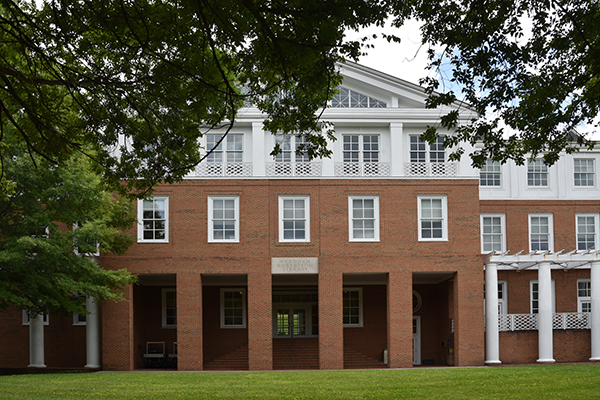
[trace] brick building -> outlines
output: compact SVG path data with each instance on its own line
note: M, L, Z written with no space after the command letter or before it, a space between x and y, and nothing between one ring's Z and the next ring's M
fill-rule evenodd
M126 290L127 302L97 304L89 298L86 322L77 316L41 316L28 321L18 309L0 314L0 367L101 367L106 370L128 370L153 367L175 367L180 370L393 368L417 365L463 365L590 360L600 358L600 326L592 324L591 312L600 311L600 292L600 264L597 259L600 202L597 172L598 151L565 156L550 169L537 159L524 166L489 164L479 171L471 167L468 157L452 163L442 141L429 145L419 139L426 126L435 124L445 110L425 108L425 96L418 86L355 64L344 65L342 90L322 117L334 123L337 140L329 143L333 158L310 161L296 150L303 138L274 136L263 131L261 114L251 107L242 112L234 128L210 158L179 184L159 186L151 199L138 201L139 224L131 230L139 241L124 256L100 256L103 268L125 268L139 276L139 283ZM206 147L211 149L223 133L214 131L204 138ZM275 158L268 155L277 142L284 151ZM469 110L462 110L462 118L469 118ZM559 254L560 249L579 251Z

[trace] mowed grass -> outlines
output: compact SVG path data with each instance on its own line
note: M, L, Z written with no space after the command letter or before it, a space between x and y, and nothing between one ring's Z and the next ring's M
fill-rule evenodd
M0 399L203 399L208 398L231 399L404 399L424 398L432 399L600 399L600 365L547 365L541 366L410 369L402 370L320 371L227 372L160 372L44 374L12 376L0 376Z

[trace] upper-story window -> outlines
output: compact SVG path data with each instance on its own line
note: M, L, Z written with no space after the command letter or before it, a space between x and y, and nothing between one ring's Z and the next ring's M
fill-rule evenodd
M552 214L529 214L529 233L530 251L553 251L553 218Z
M275 161L278 162L289 163L293 161L298 162L308 162L309 158L307 152L302 148L306 143L305 136L285 135L275 135L275 142L278 147L279 145L280 152L275 157Z
M529 160L528 164L527 175L527 185L530 187L548 187L548 168L542 159L536 159L534 160Z
M426 162L437 163L441 163L445 162L445 158L444 137L439 136L432 145L422 140L420 135L412 135L410 138L410 163L422 163Z
M148 199L138 200L138 242L168 242L168 210L169 198L166 196L153 196Z
M480 186L491 187L497 187L501 186L501 165L498 161L486 160L486 163L481 167L480 172Z
M598 218L598 214L576 214L577 244L577 250L595 250L599 248L598 241L598 233L599 227Z
M447 200L446 196L436 195L431 196L418 196L419 228L419 241L439 241L448 240Z
M279 242L310 242L310 219L309 196L279 196Z
M577 187L593 187L595 184L595 172L594 159L574 159L574 185Z
M370 163L375 163L379 162L379 135L343 135L343 161L346 163L357 163L361 162Z
M350 241L379 241L379 200L378 196L349 196L349 230L350 234L349 237Z
M482 214L480 223L481 225L481 245L482 253L488 253L494 251L505 251L506 247L505 222L505 214Z
M243 160L243 135L239 134L229 134L219 143L223 136L212 134L207 136L207 151L213 149L211 153L207 156L207 163L221 163L225 162L230 163L241 163Z
M239 196L209 196L208 201L208 214L209 218L208 229L208 242L239 242Z
M362 94L346 88L340 87L338 93L334 95L334 98L332 99L331 106L335 108L384 108L388 105L384 102Z

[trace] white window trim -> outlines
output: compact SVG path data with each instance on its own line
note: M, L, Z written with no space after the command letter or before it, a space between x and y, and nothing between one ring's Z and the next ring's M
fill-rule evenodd
M574 190L586 190L595 189L597 186L596 182L597 180L596 164L596 160L595 158L585 157L574 157L572 166L573 166L572 176L573 178L572 185ZM593 170L593 185L576 185L575 182L575 160L592 160Z
M543 158L536 158L527 162L525 170L526 170L526 181L525 179L527 189L537 190L538 189L550 189L551 184L550 181L551 176L550 175L550 166L546 165ZM540 165L547 167L545 172L532 172L535 173L546 174L546 185L529 185L529 166L532 161L539 161L543 164Z
M209 195L208 198L208 212L207 217L208 223L208 242L213 243L239 243L240 232L239 221L239 214L240 216L239 207L239 195ZM233 239L215 239L214 236L213 213L213 204L214 200L234 200L235 214L235 233Z
M167 322L166 301L166 297L168 292L172 292L176 294L176 288L162 288L161 293L161 314L162 328L169 329L173 329L177 328L177 324L168 324ZM177 310L177 305L176 303L175 309Z
M382 149L381 150L382 143L382 139L380 133L348 133L342 135L342 161L349 164L354 163L358 163L360 164L369 162L372 163L381 163ZM357 135L358 139L358 149L356 152L358 152L358 161L344 161L344 152L353 152L355 151L348 151L344 150L344 137L352 137ZM364 149L364 136L377 137L377 145L378 149L376 151ZM365 161L365 153L377 153L377 161Z
M30 325L30 320L29 316L26 311L27 310L22 310L22 325L26 325L26 326ZM49 326L49 315L46 313L44 313L43 316L43 325L47 326L48 324Z
M306 195L281 195L278 202L279 204L279 242L310 242L310 196ZM283 217L284 211L284 200L304 200L305 222L305 239L284 239L284 221Z
M596 250L600 249L600 219L598 213L577 213L575 216L575 230L576 234L575 241L575 248L578 249L578 242L577 235L579 234L578 227L579 229L578 222L578 217L594 217L595 238L594 245Z
M87 323L87 317L84 321L80 320L81 315L76 313L73 313L73 325L76 326L85 326ZM77 295L82 301L85 306L86 304L86 310L87 308L87 296L78 294L77 292ZM86 318L88 314L85 314Z
M417 195L418 217L418 241L448 241L448 220L447 199L447 195ZM442 199L442 238L423 238L422 233L422 228L421 224L422 218L422 200L427 199Z
M551 293L552 299L551 298L552 305L552 313L556 312L555 288L555 281L553 278L551 281L552 291L552 295ZM530 280L530 313L533 314L533 284L535 283L539 283L537 279L533 280ZM539 284L538 287L538 302L540 301L539 298ZM538 305L538 314L539 312L539 303Z
M356 324L349 324L343 323L343 327L363 327L364 325L363 312L363 288L349 287L344 287L342 292L358 292L359 298L359 322Z
M409 135L408 140L408 148L409 152L408 155L408 159L411 163L415 164L422 163L438 163L438 161L432 161L431 152L432 154L431 145L426 141L422 141L422 134L415 134L413 135ZM421 143L425 143L425 160L421 162L422 161L411 161L411 151L412 153L411 146L412 144L411 137L417 137L417 144ZM447 152L448 148L444 145L444 163L448 162ZM440 138L444 141L445 135L440 135L433 144L437 145ZM438 153L438 150L432 152Z
M531 220L532 222L532 217L548 217L548 233L549 237L548 242L548 250L553 253L554 249L554 244L553 221L553 214L549 213L532 213L528 215L528 234L529 252L533 252L532 247L532 225Z
M591 285L591 280L589 279L578 279L577 282L577 311L578 313L582 313L582 303L590 303L591 305L591 296L579 296L579 283L582 282L590 282Z
M499 185L482 185L481 182L481 174L482 172L480 168L480 172L479 179L480 185L479 183L480 188L482 188L488 190L496 190L503 189L504 176L503 165L498 162L487 160L492 162L493 163L497 163L500 167L500 169L498 173L499 175L500 181ZM490 172L486 171L482 173L493 174L496 172Z
M220 290L220 327L223 329L242 329L247 327L247 303L246 288L225 288ZM224 294L227 292L242 292L242 307L243 313L242 320L242 324L234 325L225 325L224 304Z
M158 195L149 197L152 199L161 199L165 201L165 239L144 239L143 218L143 199L139 199L137 204L138 212L138 243L168 243L169 241L169 197L165 195Z
M380 242L380 230L379 195L352 195L348 197L349 234L349 242ZM374 238L357 238L359 239L353 237L353 199L367 199L374 200Z
M485 217L500 217L501 221L501 250L499 251L506 252L506 218L505 214L501 213L488 213L484 214L480 214L480 234L481 254L487 254L491 251L484 251L484 234L483 229L484 225L483 221Z
M503 298L498 297L498 302L499 314L508 314L507 282L506 280L499 280L498 283L499 287L501 287Z

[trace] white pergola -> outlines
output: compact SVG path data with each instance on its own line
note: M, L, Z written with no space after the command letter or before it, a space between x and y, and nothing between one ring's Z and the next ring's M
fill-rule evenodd
M554 362L553 353L553 325L551 269L561 268L566 270L580 268L591 268L591 361L600 361L600 250L592 251L572 251L566 253L562 250L558 252L543 251L525 254L521 251L512 255L507 252L496 252L486 255L485 274L485 286L486 298L485 307L486 329L486 364L500 364L499 353L498 276L498 270L513 270L538 269L538 298L539 302L538 321L538 327L539 355L538 362Z

